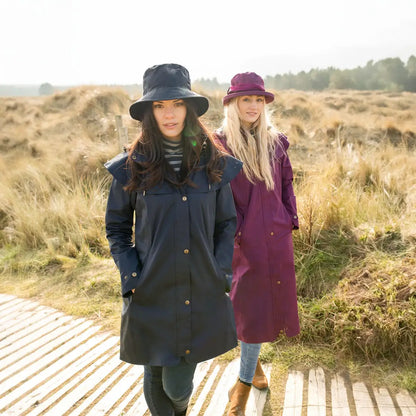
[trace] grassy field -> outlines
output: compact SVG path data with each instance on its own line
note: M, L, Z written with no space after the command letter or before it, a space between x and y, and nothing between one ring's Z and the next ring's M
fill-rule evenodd
M294 235L299 301L302 331L295 339L280 339L262 348L262 359L274 362L274 383L279 386L287 368L321 365L329 371L347 369L355 378L370 378L372 383L416 390L416 120L416 95L409 93L389 93L365 91L331 91L319 92L279 91L269 109L273 121L288 137L291 144L289 153L294 169L300 228ZM89 87L79 87L47 97L25 98L0 98L0 173L0 291L34 299L70 314L93 318L105 329L118 334L120 306L119 275L110 257L104 231L104 211L110 179L103 166L104 162L119 152L120 147L115 129L115 115L121 114L131 141L137 134L137 124L126 115L132 99L123 90ZM203 120L212 129L219 127L222 117L221 93L209 95L211 106ZM278 392L272 393L271 405L279 400ZM224 355L225 360L234 355L235 351Z

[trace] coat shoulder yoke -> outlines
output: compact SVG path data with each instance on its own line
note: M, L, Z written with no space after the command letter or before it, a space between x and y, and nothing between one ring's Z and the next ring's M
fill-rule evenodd
M225 161L225 165L223 173L221 180L221 185L224 185L230 182L231 182L231 180L235 178L242 168L243 164L241 161L229 155L224 155Z
M127 151L119 154L112 159L108 161L104 164L105 168L113 175L113 177L123 185L127 185L129 178L129 174L126 162L127 162L128 155Z
M123 186L127 185L129 178L129 171L127 167L127 163L128 153L124 152L119 154L112 159L108 161L104 164L105 168L111 173L116 180L120 182ZM242 168L242 162L234 157L228 155L224 155L225 163L223 174L221 180L221 186L222 186L230 182L239 172Z

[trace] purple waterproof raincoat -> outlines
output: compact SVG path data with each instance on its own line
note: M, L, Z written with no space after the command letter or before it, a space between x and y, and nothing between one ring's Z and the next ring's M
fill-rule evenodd
M292 168L286 151L290 144L284 135L279 135L283 148L277 147L274 173L275 189L268 191L264 182L250 183L242 171L230 182L237 211L237 226L232 267L233 267L233 280L230 294L234 310L238 339L248 343L273 342L281 333L291 337L297 335L300 330L299 325L292 234L292 229L298 229L298 221L295 197L292 184L293 178ZM227 150L226 137L222 131L216 131L216 137Z

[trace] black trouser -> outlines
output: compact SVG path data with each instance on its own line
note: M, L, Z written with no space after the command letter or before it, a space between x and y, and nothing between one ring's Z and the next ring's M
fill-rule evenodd
M193 385L193 378L196 366L196 363L188 363L182 359L179 364L171 367L149 366L144 366L144 383L143 387L146 401L152 416L174 416L185 415L189 400L192 393Z

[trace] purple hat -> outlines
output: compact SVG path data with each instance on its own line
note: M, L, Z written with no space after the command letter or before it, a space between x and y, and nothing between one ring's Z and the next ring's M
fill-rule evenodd
M230 87L227 91L227 95L223 99L223 104L226 104L232 99L239 96L251 95L255 95L264 96L266 103L271 103L274 99L274 94L269 92L265 91L263 79L260 76L253 72L246 72L237 74L232 78Z

